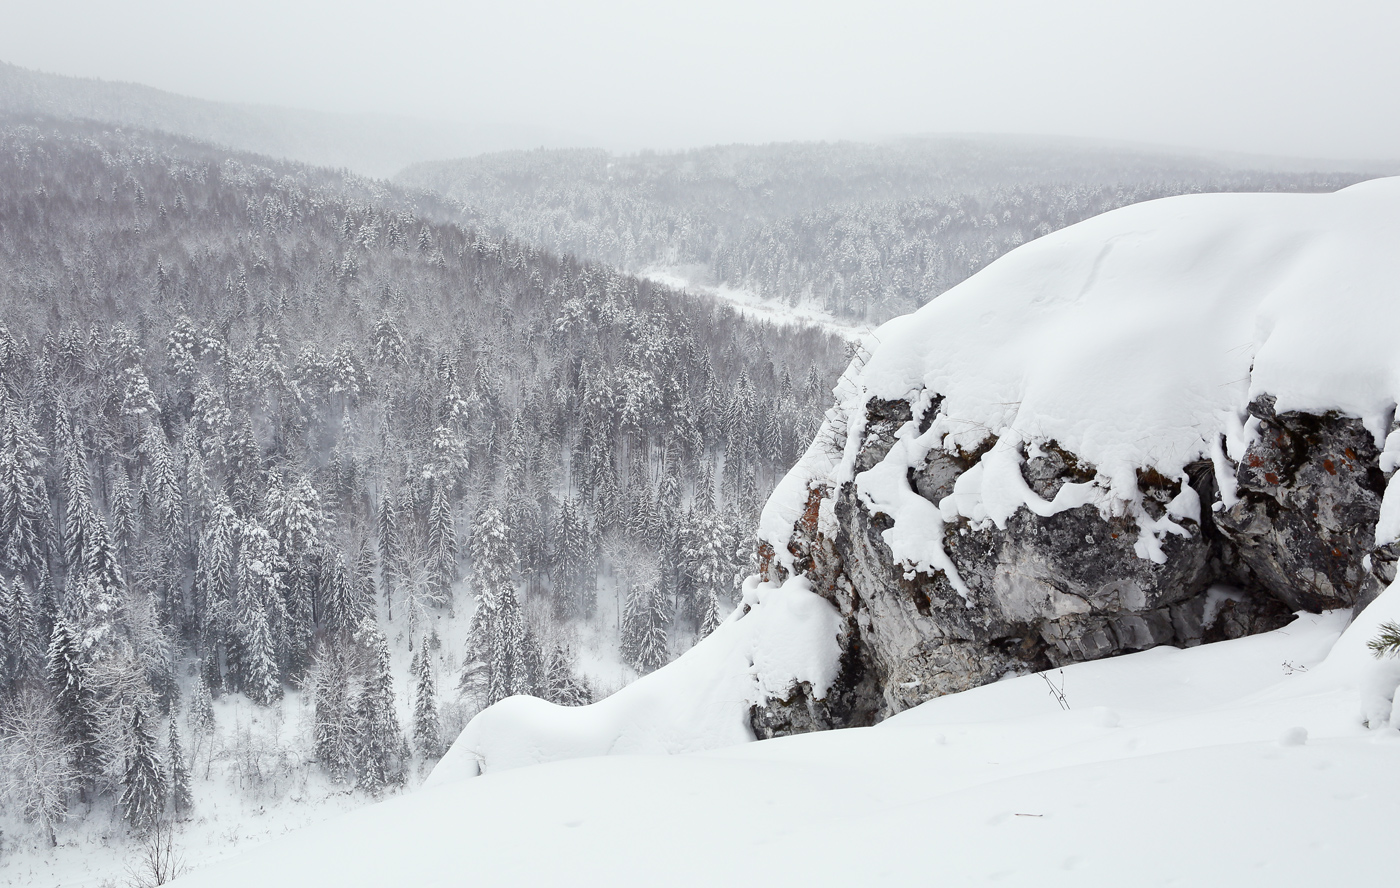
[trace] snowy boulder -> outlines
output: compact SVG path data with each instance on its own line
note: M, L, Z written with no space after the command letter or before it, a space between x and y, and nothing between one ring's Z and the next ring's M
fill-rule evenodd
M430 775L427 785L437 785L489 772L566 759L615 754L664 754L710 750L753 740L751 709L772 699L788 699L800 688L810 697L827 698L840 670L840 617L829 603L811 592L808 580L797 576L780 585L748 581L740 607L709 636L665 668L644 677L607 698L587 706L568 708L527 696L508 697L475 716Z
M767 580L805 575L845 618L843 676L867 698L846 701L819 727L869 723L932 698L1018 673L1168 644L1186 646L1278 628L1292 612L1364 605L1395 577L1400 492L1387 496L1387 482L1400 460L1400 433L1391 434L1400 387L1400 354L1391 343L1400 318L1400 180L1388 178L1324 195L1197 195L1149 202L1106 214L1020 247L914 314L880 327L868 360L854 362L837 389L838 403L805 456L779 486L764 511L760 538ZM786 714L821 703L812 698L770 702L754 723L807 724Z

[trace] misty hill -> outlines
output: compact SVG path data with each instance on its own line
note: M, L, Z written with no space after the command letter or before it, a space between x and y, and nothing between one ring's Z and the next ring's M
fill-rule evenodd
M474 710L514 692L579 704L664 663L711 629L733 605L737 575L753 570L757 509L817 428L846 343L812 329L754 324L725 305L433 219L449 211L435 199L340 172L235 155L177 137L70 122L0 126L0 540L0 826L6 838L0 881L18 878L17 861L58 866L117 855L167 807L193 818L182 841L199 843L232 828L246 836L248 809L265 825L393 792L435 756ZM183 762L188 797L180 800L175 762ZM75 853L53 857L47 843L59 839Z
M344 167L366 175L386 177L414 162L500 149L514 145L557 143L557 137L541 129L491 124L468 125L391 115L330 113L273 106L211 101L188 97L137 84L48 74L0 62L0 113L92 120L114 126L154 129L198 139L238 150L331 167Z
M1021 243L1111 209L1164 196L1201 191L1330 191L1368 177L1356 171L1311 173L1260 164L1254 169L1205 159L1061 140L983 137L905 139L878 144L808 143L721 146L667 154L614 155L598 150L537 150L417 164L399 175L398 182L441 191L465 204L469 222L508 233L550 249L610 263L632 271L666 271L697 284L741 289L791 305L808 304L845 318L876 322L915 309Z

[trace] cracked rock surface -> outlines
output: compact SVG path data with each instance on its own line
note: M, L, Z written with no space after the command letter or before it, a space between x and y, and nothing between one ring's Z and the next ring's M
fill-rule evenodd
M789 698L754 708L751 721L758 737L872 723L929 699L1020 673L1165 645L1188 646L1271 630L1286 624L1295 610L1315 611L1369 602L1394 577L1397 551L1373 542L1385 482L1374 437L1358 420L1336 414L1275 413L1272 398L1261 398L1249 406L1258 430L1236 469L1238 500L1225 508L1209 460L1187 467L1187 481L1202 501L1199 518L1178 520L1182 533L1162 537L1162 562L1140 557L1133 546L1141 530L1133 518L1102 514L1098 506L1079 506L1043 518L1022 507L1001 527L961 519L945 524L943 548L966 586L966 601L942 571L925 573L896 562L882 535L892 524L890 517L863 504L853 484L814 487L788 547L796 566L845 618L843 677L824 701L797 687ZM1091 480L1095 470L1052 442L1023 463L1022 475L1034 493L1050 501L1063 483ZM871 401L856 473L878 464L891 451L897 431L913 418L908 401ZM936 448L908 474L910 489L936 505L983 453L949 453ZM1144 508L1156 518L1183 484L1143 470L1138 477ZM773 580L785 570L769 556L763 568Z

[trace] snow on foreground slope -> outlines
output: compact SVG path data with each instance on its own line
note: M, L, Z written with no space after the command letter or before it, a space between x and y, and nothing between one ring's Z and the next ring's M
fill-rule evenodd
M807 581L799 577L780 586L758 583L755 577L745 584L743 602L723 625L676 661L592 705L568 709L528 695L508 698L476 715L435 768L424 786L495 771L569 758L612 754L689 752L724 747L755 739L748 722L749 707L774 696L783 698L794 683L807 682L822 697L837 675L839 617L831 605L810 591Z
M304 830L179 881L190 888L302 886L586 885L634 886L945 884L1310 886L1371 883L1394 873L1394 825L1400 821L1400 731L1365 729L1360 709L1389 710L1397 676L1392 661L1378 664L1364 647L1382 619L1400 618L1400 589L1391 589L1347 629L1348 612L1303 616L1277 632L1184 650L1168 648L1067 667L1051 676L1072 708L1062 711L1039 675L1020 677L931 701L875 727L802 735L715 751L669 756L598 756L449 781Z
M944 569L956 588L960 580L941 546L943 524L962 518L1002 526L1023 505L1044 516L1087 504L1139 519L1138 556L1162 561L1160 540L1181 527L1147 516L1137 482L1138 469L1152 468L1168 479L1184 480L1186 466L1199 458L1214 458L1226 507L1234 496L1233 460L1240 460L1254 430L1245 407L1259 395L1275 395L1277 411L1339 412L1361 418L1379 442L1386 438L1400 391L1400 208L1400 179L1380 179L1328 194L1206 194L1160 199L1109 212L1022 246L911 315L890 321L873 333L874 353L838 390L843 402L802 461L781 483L764 510L759 535L791 569L787 543L813 483L854 483L867 505L894 519L884 536L896 559L926 573ZM857 474L868 398L908 399L917 421L936 395L942 398L927 430L908 424L879 465ZM1092 482L1068 485L1048 503L1029 490L1019 467L1051 441L1098 469ZM906 477L935 448L972 454L990 434L997 442L937 505L912 492ZM1400 495L1387 495L1379 543L1400 536ZM1168 518L1192 518L1199 505L1191 494L1172 506ZM826 444L844 424L845 453L831 457ZM1400 435L1392 435L1384 462L1400 463Z

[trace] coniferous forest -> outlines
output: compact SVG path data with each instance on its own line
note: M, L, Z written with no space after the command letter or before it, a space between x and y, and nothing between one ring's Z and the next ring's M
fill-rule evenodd
M782 304L811 306L856 323L878 323L912 311L1024 242L1118 207L1172 195L1224 191L1332 191L1368 177L1355 173L1304 172L1247 163L1239 167L1204 157L1045 139L1001 137L933 137L892 140L882 143L802 143L716 146L680 152L621 155L589 149L515 151L413 165L395 178L403 183L436 190L463 202L463 218L559 252L571 253L634 271L678 270L693 283L742 289Z
M617 686L587 663L622 660L631 676L659 667L712 629L733 604L738 577L750 570L754 520L770 488L813 437L849 346L814 328L757 324L725 306L452 222L461 209L441 199L343 173L235 154L162 134L32 118L0 127L0 686L4 797L52 843L74 822L104 809L142 835L168 816L198 816L200 776L226 772L242 788L301 766L375 796L439 753L473 711L513 693L531 693L564 705L585 703ZM218 715L224 699L245 698L257 719L291 695L307 714L305 729L271 751L250 749L249 724Z

